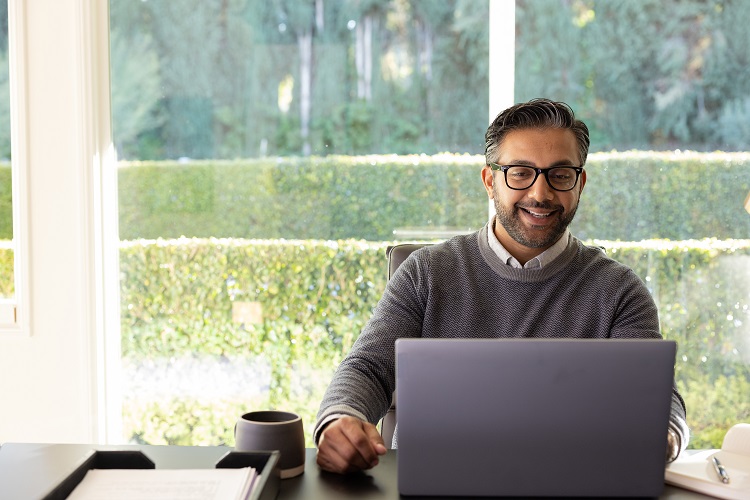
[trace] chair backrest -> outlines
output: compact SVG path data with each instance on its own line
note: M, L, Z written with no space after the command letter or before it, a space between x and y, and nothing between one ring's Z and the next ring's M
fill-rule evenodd
M408 243L404 243L386 247L386 251L387 263L388 279L390 279L395 271L412 252L429 244ZM381 421L381 435L387 448L391 448L393 436L396 425L396 391L393 392L391 405L386 414Z

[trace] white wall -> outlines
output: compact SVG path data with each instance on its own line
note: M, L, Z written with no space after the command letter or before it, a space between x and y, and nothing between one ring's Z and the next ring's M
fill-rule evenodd
M94 442L101 439L100 415L101 391L97 383L97 325L101 323L101 304L97 218L96 135L92 136L97 95L92 67L95 52L84 45L94 23L108 3L104 0L10 0L11 23L25 35L18 41L26 74L18 77L18 83L27 99L26 122L28 134L20 157L27 159L28 233L28 284L30 303L19 307L30 307L30 322L25 333L18 335L0 334L0 442Z

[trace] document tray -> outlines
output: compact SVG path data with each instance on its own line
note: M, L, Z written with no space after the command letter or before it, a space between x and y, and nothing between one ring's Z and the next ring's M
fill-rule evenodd
M155 463L142 452L137 450L91 450L78 466L61 482L42 498L46 500L65 500L78 485L90 469L156 469ZM279 476L278 461L280 455L278 451L266 452L243 452L229 451L217 461L215 468L235 468L254 467L259 474L257 486L248 500L272 500L277 497L279 486Z

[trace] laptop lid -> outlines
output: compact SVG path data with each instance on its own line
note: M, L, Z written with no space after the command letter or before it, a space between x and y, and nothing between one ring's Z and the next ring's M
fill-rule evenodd
M402 495L505 496L658 496L663 489L668 420L670 412L676 344L665 340L562 339L401 339L396 342L396 379L398 410L398 486Z

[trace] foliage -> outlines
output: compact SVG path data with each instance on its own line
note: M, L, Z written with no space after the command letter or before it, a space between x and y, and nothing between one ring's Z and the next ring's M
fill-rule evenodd
M14 255L11 242L6 242L0 241L0 298L10 298L14 297L15 289L14 274Z
M0 239L5 239L12 240L13 236L12 198L12 173L10 163L0 161Z
M586 166L588 177L578 213L571 227L574 233L581 238L593 238L609 240L638 241L644 239L664 239L681 240L707 238L727 239L734 238L747 238L750 233L750 219L741 207L749 189L750 157L746 154L730 154L630 152L592 155Z
M750 38L746 28L750 18L750 3L741 1L703 0L586 0L571 2L556 0L518 0L517 5L516 70L516 100L521 101L541 95L568 102L591 128L593 150L674 149L745 151L750 141L747 128L721 124L733 120L732 113L742 113L742 103L750 90L747 48Z
M707 374L701 374L695 377L678 381L678 389L684 397L688 410L689 422L691 429L691 438L690 447L695 449L720 448L725 435L729 428L737 423L750 421L750 375L747 364L737 373L731 376L723 375L713 377Z
M123 243L120 254L122 310L122 348L125 355L158 352L165 356L178 356L200 352L217 356L228 356L240 354L266 355L271 345L284 350L274 367L280 370L288 358L320 361L319 355L329 359L331 351L347 352L355 334L364 323L384 287L385 276L380 270L386 244L367 244L355 241L328 242L273 240L180 239ZM262 309L262 319L255 323L236 323L232 306L239 303L258 303Z
M246 357L264 359L271 368L269 378L260 383L268 388L262 400L245 402L251 406L293 408L306 414L305 427L311 429L325 383L356 338L385 287L384 244L358 241L279 241L194 239L130 242L121 248L123 354L128 360L206 355L232 363ZM653 240L639 243L596 241L613 257L633 267L650 288L659 308L664 336L679 342L676 376L688 404L688 416L695 435L693 446L717 444L730 424L748 418L746 390L750 380L750 334L750 240L720 241L710 240L675 242ZM156 432L147 423L158 414L167 421L158 424L187 439L188 433L168 417L167 402L138 402L149 407L132 428L139 440ZM245 323L234 314L236 304L258 302L263 315ZM223 442L231 419L211 431L213 438ZM724 397L723 405L706 406L711 398ZM177 404L202 407L210 403L184 402ZM716 392L714 388L727 386L727 391Z
M295 157L251 160L188 162L122 162L119 173L119 236L126 241L140 238L215 237L317 239L362 239L384 241L401 238L393 231L446 229L458 232L480 227L486 221L487 203L479 176L483 156L445 155L428 156ZM747 154L664 153L634 152L590 155L587 167L588 179L572 231L581 238L632 241L645 239L746 238L750 233L750 220L742 208L749 186L750 158ZM10 166L0 163L0 238L12 238Z
M147 36L131 36L126 38L121 32L113 32L111 36L111 56L112 64L111 93L112 121L117 124L117 140L119 149L134 147L150 132L156 129L164 123L165 115L157 106L161 96L159 68L158 60L151 41Z
M135 362L161 357L208 356L232 363L242 363L245 358L262 358L270 367L270 377L259 384L269 387L261 400L236 403L219 402L217 410L208 423L181 416L182 408L206 413L211 403L179 398L173 405L160 399L126 402L126 426L133 439L157 442L208 444L200 436L210 436L214 443L226 441L240 408L289 408L303 415L306 428L311 430L317 405L334 368L350 348L384 287L385 275L381 268L385 245L356 242L205 240L183 239L175 241L140 241L123 244L120 255L122 307L121 318L123 356ZM261 305L261 317L250 323L235 314L236 306L253 303Z
M126 106L115 107L114 133L120 158L230 158L302 153L307 141L318 154L366 154L374 152L471 151L481 144L487 106L487 1L467 7L465 1L421 2L398 0L387 2L352 0L331 1L263 0L207 1L203 0L132 2L122 0L111 2L113 101L124 102L141 91L147 92L129 116ZM358 94L357 85L363 74L354 61L357 42L356 27L368 18L372 23L369 83L371 90L367 97ZM309 77L312 103L309 120L303 116L302 81ZM289 109L279 104L279 88L285 81L293 81L293 94ZM301 64L303 40L311 36L313 52L309 67ZM154 101L149 90L159 88L160 98ZM123 58L119 55L136 49L136 57ZM140 67L132 68L133 61L144 62ZM310 137L301 137L307 128Z
M10 100L9 61L7 52L0 51L0 117L4 117L0 121L0 159L11 159L11 142L10 131L11 127L10 112ZM6 16L5 21L8 21Z
M480 227L486 222L487 200L479 175L484 157L446 154L430 156L295 157L253 160L190 162L140 162L123 164L120 170L120 235L123 240L142 238L213 237L317 239L343 239L350 238L383 241L400 238L393 231L447 229L458 232ZM588 179L572 229L578 237L632 241L657 238L679 240L697 238L744 238L750 235L750 219L741 207L749 188L750 157L745 154L642 153L591 154L587 166Z
M113 101L146 91L140 106L115 108L114 132L120 158L231 158L302 154L308 141L314 154L481 152L488 104L489 2L392 0L388 2L349 0L311 2L307 0L202 0L131 2L111 1ZM750 141L744 120L750 84L748 55L750 3L737 0L578 0L518 0L516 9L515 102L543 95L570 103L591 128L593 151L642 149L743 150ZM366 42L372 48L365 56L371 67L368 96L362 94L364 62L354 57ZM293 81L293 97L286 108L279 105L279 86ZM313 57L304 60L301 41L310 36ZM303 80L310 77L310 100L301 93ZM365 23L373 27L369 38L357 31ZM124 46L138 54L123 59ZM161 99L153 100L154 85L160 90ZM309 120L301 107L310 104ZM133 69L133 60L144 64Z
M191 236L312 239L364 238L372 240L388 240L393 238L393 230L418 225L440 226L449 225L465 229L481 225L485 218L486 206L475 158L464 156L427 157L423 156L343 157L302 157L225 162L215 161L184 164L168 162L130 164L120 169L120 234L122 239ZM366 181L377 177L378 183Z

